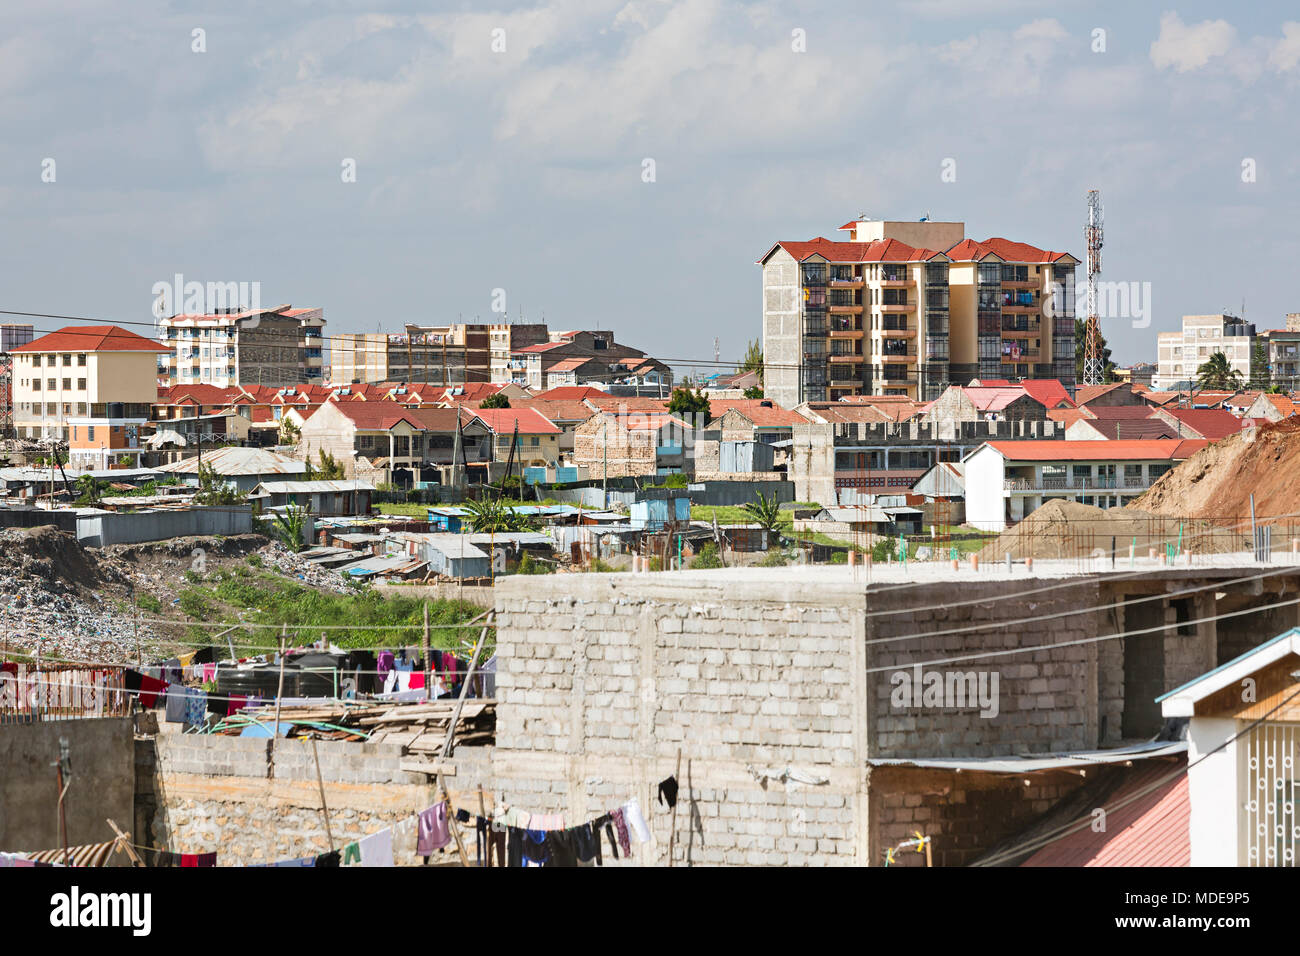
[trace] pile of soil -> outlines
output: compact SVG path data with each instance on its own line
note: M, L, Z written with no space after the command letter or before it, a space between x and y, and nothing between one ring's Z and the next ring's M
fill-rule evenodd
M1191 516L1220 522L1249 520L1250 496L1254 493L1256 514L1260 523L1300 524L1300 418L1292 418L1250 429L1209 445L1160 478L1146 493L1134 501L1132 506L1159 515Z
M1099 548L1107 557L1114 551L1123 558L1135 542L1138 556L1146 557L1149 547L1163 553L1166 544L1178 545L1181 536L1182 544L1199 552L1236 550L1244 546L1233 536L1226 536L1209 521L1187 521L1179 516L1160 515L1132 508L1103 509L1057 498L1046 503L983 548L978 554L982 562L1000 562L1008 552L1015 559L1072 559L1095 557Z

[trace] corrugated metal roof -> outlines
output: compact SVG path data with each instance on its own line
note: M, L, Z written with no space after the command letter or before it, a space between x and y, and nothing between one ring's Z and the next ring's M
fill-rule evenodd
M1003 757L937 758L873 758L866 761L873 766L895 766L991 773L1016 774L1126 762L1130 760L1184 754L1188 746L1185 740L1173 741L1151 741L1111 749L1045 754L1032 754Z
M256 489L274 494L297 493L345 492L350 491L376 491L375 487L370 482L355 480L309 480L297 481L288 480L261 482Z
M1174 770L1168 763L1160 762L1135 771L1125 783L1100 805L1106 810L1105 831L1095 832L1090 824L1044 846L1019 865L1027 867L1187 867L1191 861L1189 782L1185 771L1166 780Z
M263 449L232 446L228 446L205 452L202 456L202 463L222 476L235 476L269 474L301 474L306 472L306 462ZM157 470L178 474L198 474L199 455L162 466Z

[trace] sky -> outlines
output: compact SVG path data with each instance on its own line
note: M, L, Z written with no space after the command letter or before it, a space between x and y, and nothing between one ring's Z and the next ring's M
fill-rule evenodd
M322 306L330 332L399 330L405 322L544 321L554 329L601 328L687 372L708 372L716 348L732 364L761 332L760 258L775 241L845 237L835 229L852 218L963 220L974 239L1001 236L1084 257L1085 192L1100 188L1106 212L1102 281L1123 285L1133 298L1101 324L1120 364L1154 359L1156 331L1178 329L1181 314L1243 311L1260 329L1282 327L1287 311L1298 311L1300 10L1293 2L1195 3L909 0L832 3L620 0L562 0L533 4L225 0L211 5L155 0L7 0L0 20L0 309L150 323L157 282L259 282L261 305ZM43 318L38 331L67 324Z

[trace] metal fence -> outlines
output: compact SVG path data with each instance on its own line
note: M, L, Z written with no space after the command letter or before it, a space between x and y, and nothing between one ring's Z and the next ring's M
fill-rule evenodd
M6 662L0 665L0 723L28 723L37 721L74 718L127 716L133 712L133 695L127 691L123 667L84 668L53 665L41 666L25 662Z

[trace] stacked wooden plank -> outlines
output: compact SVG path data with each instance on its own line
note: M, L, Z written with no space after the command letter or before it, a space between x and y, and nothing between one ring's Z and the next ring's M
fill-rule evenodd
M455 712L457 702L453 698L433 701L348 703L323 700L319 703L281 705L279 720L292 725L291 736L313 736L323 739L382 741L401 744L404 753L437 755L441 753L448 726ZM493 743L495 735L495 700L470 699L464 703L454 737L455 745L484 745ZM277 708L271 703L241 711L242 718L271 726L275 720ZM233 720L223 729L224 733L240 733L246 722Z

